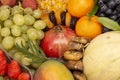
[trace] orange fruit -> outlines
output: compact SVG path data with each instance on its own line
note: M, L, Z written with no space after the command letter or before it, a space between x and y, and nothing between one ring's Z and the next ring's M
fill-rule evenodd
M94 5L94 0L69 0L67 4L67 9L69 13L73 16L78 17L84 16L91 11Z
M102 26L98 21L98 17L96 16L92 16L91 19L87 16L84 16L82 17L76 22L75 29L76 34L79 36L91 38L93 38L102 33Z

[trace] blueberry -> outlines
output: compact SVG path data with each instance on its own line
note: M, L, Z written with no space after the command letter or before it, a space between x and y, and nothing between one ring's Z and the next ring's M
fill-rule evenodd
M105 5L104 5L100 7L100 11L103 12L105 12L107 10L107 6Z
M117 15L110 15L110 19L115 20L117 19Z
M111 0L107 2L108 7L110 8L114 8L116 5L114 1L112 0Z
M120 3L116 8L117 11L120 12Z
M112 13L112 9L107 9L105 13L108 15L110 15Z

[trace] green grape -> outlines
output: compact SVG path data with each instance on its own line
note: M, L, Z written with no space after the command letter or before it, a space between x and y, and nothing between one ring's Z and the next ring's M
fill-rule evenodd
M13 48L14 46L14 38L11 36L8 36L4 37L2 41L2 45L4 49L9 50Z
M31 28L27 30L27 35L29 39L34 40L38 39L38 34L37 30L33 29L35 28Z
M8 19L4 21L4 27L6 27L10 28L13 24L12 20L10 19Z
M28 37L27 34L24 33L20 36L26 40L24 41L28 41Z
M4 77L2 76L0 76L0 80L4 80Z
M35 22L35 18L32 16L28 14L26 15L24 15L25 23L27 25L31 25Z
M41 30L45 28L46 27L46 23L42 20L37 20L34 24L33 26L38 30Z
M23 14L23 8L18 5L14 6L11 10L11 15L18 14Z
M20 37L16 37L15 40L15 44L19 44L17 45L22 46L22 43L25 47L26 46L26 42L24 38Z
M38 36L39 38L37 39L42 40L44 37L44 32L42 30L38 30Z
M0 34L0 44L3 38Z
M26 66L29 66L31 64L32 60L32 59L25 56L24 55L21 59L21 63Z
M18 49L14 46L12 46L14 47L9 50L7 50L9 54L10 53L9 55L13 56L16 51L17 53Z
M32 15L33 14L33 10L30 8L28 7L24 9L24 14L27 14Z
M33 16L37 19L39 19L43 13L42 12L40 9L35 9L33 12Z
M17 14L13 15L13 22L17 25L23 25L25 22L24 16L20 14Z
M4 36L9 36L10 34L10 29L7 27L5 27L1 29L1 36L6 37Z
M7 9L11 9L11 7L7 5L2 5L1 7L0 5L0 10Z
M22 33L27 33L27 30L30 28L26 25L22 25L21 28Z
M17 25L13 25L11 28L11 32L13 36L20 36L21 34L21 27Z
M0 20L3 21L7 20L10 16L10 10L8 9L2 9L0 12Z
M13 56L14 59L20 61L22 57L24 54L21 52L15 52Z
M0 31L1 33L2 26L0 23Z

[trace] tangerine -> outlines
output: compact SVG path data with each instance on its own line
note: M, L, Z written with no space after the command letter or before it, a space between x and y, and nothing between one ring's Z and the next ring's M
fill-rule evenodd
M78 36L86 37L89 38L93 38L102 33L102 26L98 21L98 17L96 16L92 16L90 19L88 16L84 16L80 18L77 22L75 26L75 31Z
M70 14L75 17L80 17L84 16L91 11L94 6L94 0L69 0L67 4L67 9Z

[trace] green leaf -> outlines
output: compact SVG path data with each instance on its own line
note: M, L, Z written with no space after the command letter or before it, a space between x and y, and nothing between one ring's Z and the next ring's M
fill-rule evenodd
M91 12L89 14L88 12L88 16L91 18L94 14L95 15L98 10L97 0L94 0L94 6Z
M40 61L40 63L46 60L47 60L47 58L44 54L44 53L40 47L39 48L39 43L37 41L33 42L32 40L28 40L27 44L30 49L32 52L32 53L28 51L28 50L21 42L21 46L20 46L17 44L15 44L15 46L18 50L23 52L25 56L32 59L32 63L39 63Z
M100 17L99 16L98 21L107 28L115 31L119 31L120 29L120 25L116 22L106 17Z

